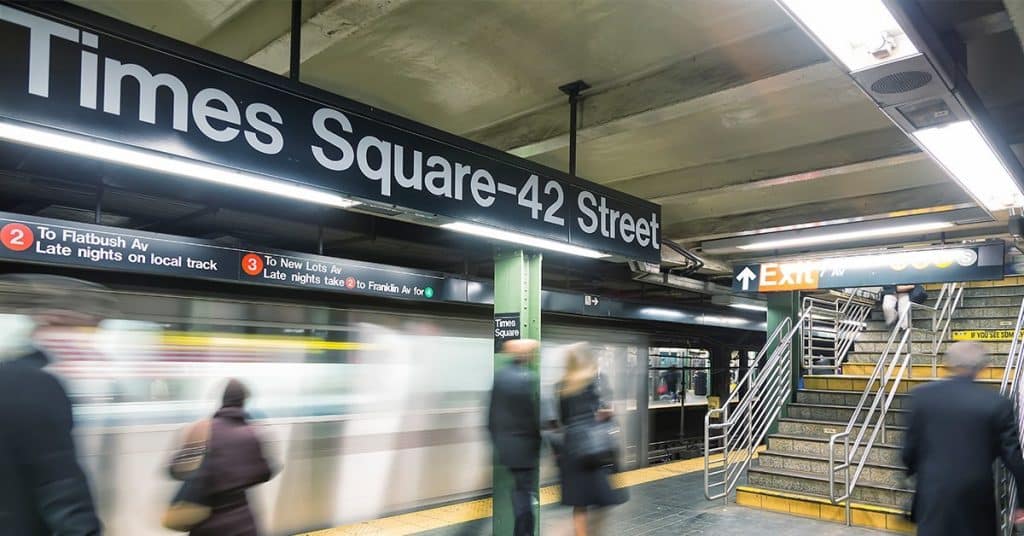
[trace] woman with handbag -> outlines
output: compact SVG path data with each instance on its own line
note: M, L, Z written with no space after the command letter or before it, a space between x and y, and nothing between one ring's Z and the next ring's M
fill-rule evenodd
M255 432L247 422L243 406L249 392L241 382L233 379L228 382L223 395L221 408L209 419L195 424L188 431L185 444L172 462L170 472L173 477L185 482L164 518L164 526L181 531L188 531L191 536L255 536L257 532L255 520L249 506L246 494L247 489L269 480L273 474L262 452L262 446Z
M612 488L609 478L614 472L618 449L618 430L612 419L612 411L602 400L597 364L582 343L569 347L566 370L558 387L561 424L565 427L564 445L559 460L562 484L562 505L573 506L573 525L576 536L585 536L588 529L588 509L607 507L624 503L627 499L625 490Z

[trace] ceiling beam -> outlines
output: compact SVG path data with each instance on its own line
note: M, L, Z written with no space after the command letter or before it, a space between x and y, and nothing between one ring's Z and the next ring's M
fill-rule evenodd
M971 19L957 24L955 28L962 41L967 42L1012 30L1013 24L1007 11L999 11Z
M301 28L301 51L300 61L304 63L340 41L354 34L368 25L384 17L411 0L337 0L305 21ZM245 62L278 74L285 74L289 69L291 31L288 31L254 53Z
M688 115L726 102L742 102L763 94L843 75L798 27L787 25L691 56L654 72L605 89L598 88L584 95L578 140L582 142ZM560 99L545 107L463 134L472 139L526 158L567 147L568 143L567 104Z
M914 143L894 127L879 130L853 134L819 142L731 160L709 163L682 169L614 181L608 184L616 189L661 203L680 200L693 195L710 195L734 189L753 190L771 186L781 181L787 183L787 177L800 176L797 180L809 180L834 175L838 172L854 172L854 168L846 166L872 166L895 165L907 159L923 159Z
M853 218L895 210L904 210L958 204L969 200L961 188L951 181L940 184L916 187L897 191L801 205L782 209L685 221L666 225L663 229L664 236L683 244L692 244L704 240L724 237L751 230L799 224L821 220L824 215L829 219Z

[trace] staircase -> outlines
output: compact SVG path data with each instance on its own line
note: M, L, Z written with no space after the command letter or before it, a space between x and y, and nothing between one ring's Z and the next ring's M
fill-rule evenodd
M897 532L912 533L914 527L903 519L903 511L911 497L900 461L900 451L907 418L907 392L916 386L950 374L941 362L941 354L956 330L1014 331L1024 294L1024 280L965 287L947 329L939 325L938 333L948 333L939 340L933 334L933 319L919 314L912 322L914 329L893 331L885 327L879 307L871 313L839 371L828 370L803 377L803 386L795 393L795 402L787 405L782 416L747 470L747 485L736 486L736 501L741 505L820 519ZM993 356L993 364L978 380L998 391L1012 342L1008 340L980 340ZM854 483L850 501L844 501L847 477ZM893 366L877 364L885 351ZM929 287L933 308L940 289ZM844 445L850 445L854 455L847 458ZM908 359L898 352L897 348L911 351ZM861 430L865 419L869 424L862 435ZM864 393L870 383L873 387L870 393ZM936 346L940 355L933 359Z

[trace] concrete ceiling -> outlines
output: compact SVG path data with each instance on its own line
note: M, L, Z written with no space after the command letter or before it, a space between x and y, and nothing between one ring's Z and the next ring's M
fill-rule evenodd
M567 166L568 105L557 86L580 78L592 85L582 105L578 168L580 176L663 204L665 237L699 249L699 241L771 227L971 203L970 199L902 134L771 0L561 0L512 2L497 0L304 0L301 81L564 170ZM275 0L75 0L83 6L278 73L288 72L289 2ZM952 45L986 106L993 112L995 127L1016 144L1024 140L1024 55L1002 2L922 2L930 22Z

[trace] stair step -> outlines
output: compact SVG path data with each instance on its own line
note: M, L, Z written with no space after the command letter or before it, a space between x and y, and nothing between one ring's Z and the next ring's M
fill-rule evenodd
M804 404L845 406L854 407L859 403L863 393L855 391L836 391L822 390L802 389L797 392L797 402ZM892 402L891 408L898 409L903 408L905 403L909 400L908 395L902 394L895 396Z
M741 506L778 512L803 517L839 523L845 523L845 504L836 505L827 499L815 496L760 488L753 486L738 486L736 496L737 504ZM914 527L904 519L902 509L891 508L852 502L850 506L851 525L893 532L908 534L914 534Z
M846 429L847 422L826 421L805 419L797 419L785 417L779 419L779 433L807 438L828 439L833 435ZM891 445L902 444L904 437L905 427L899 426L887 426L884 433L877 440L883 443ZM859 434L861 426L855 425L851 432L854 437Z
M851 351L847 356L847 363L877 363L880 356L880 352L871 352ZM920 365L929 365L934 361L940 365L944 359L942 355L937 356L918 354L911 355L911 364ZM1005 366L1007 359L1006 353L1002 354L990 354L993 366ZM946 346L944 345L940 350L940 354Z
M937 365L935 368L936 376L932 375L932 366L929 364L914 364L911 368L910 373L910 377L917 378L931 378L935 377L942 378L948 377L952 374L952 370L948 367L944 365ZM877 364L867 363L848 363L844 365L842 370L844 374L863 376L870 376L873 372ZM990 366L980 372L978 379L984 379L1001 380L1006 368L1005 366Z
M814 438L780 433L769 435L768 440L768 451L811 456L826 460L829 455L829 441L824 438ZM900 446L881 443L876 443L868 454L868 463L884 465L899 466L901 462L900 453ZM845 447L841 441L835 445L835 456L842 457L845 451ZM863 451L862 447L855 452L859 456Z
M804 388L815 390L860 391L863 392L866 388L869 377L867 375L859 376L846 374L842 375L804 375ZM935 381L942 381L936 378L909 377L901 380L896 392L908 392L918 386ZM980 379L975 382L997 390L1000 386L1000 380L994 379Z
M827 478L830 467L828 458L801 454L778 452L770 449L760 453L754 467L776 469L818 475L823 475ZM869 462L864 465L860 478L857 485L871 485L890 488L897 488L903 485L905 474L905 468L892 464L874 464ZM845 482L845 474L842 470L835 474L835 482Z
M787 416L791 418L848 423L853 415L855 408L850 406L816 405L793 403L787 406ZM886 425L893 425L906 426L908 417L907 411L900 409L890 409L886 415ZM867 408L858 415L858 422L862 422L867 415Z
M885 350L889 346L888 341L863 341L857 340L854 346L855 351L859 353L873 353L878 355ZM984 346L986 350L989 354L1004 354L1009 353L1012 341L976 341ZM925 342L912 342L910 345L910 351L915 354L926 354L930 357L935 347L933 342L929 341ZM898 342L894 342L891 348L893 351L897 347ZM942 350L942 346L940 342L940 351Z
M1019 307L1022 300L1022 294L1010 295L1003 294L1003 295L980 296L972 295L965 295L962 299L960 307L977 307L996 306Z
M748 481L749 485L768 489L805 494L825 498L829 497L829 483L826 473L819 474L760 466L754 466L748 470ZM883 486L862 481L853 490L852 501L901 509L908 503L913 493L909 490L896 487ZM837 482L835 492L840 493L841 485Z

